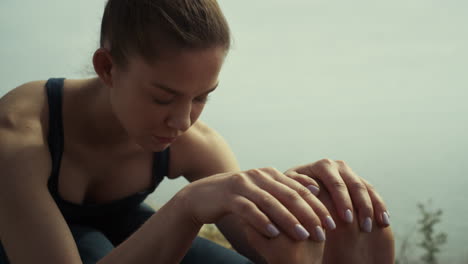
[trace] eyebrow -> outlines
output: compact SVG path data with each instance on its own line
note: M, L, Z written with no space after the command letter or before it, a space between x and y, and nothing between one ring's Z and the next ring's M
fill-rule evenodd
M154 86L163 90L174 95L183 95L183 93L167 86L159 83L153 83ZM199 95L197 96L199 96L211 93L213 91L218 87L219 83L218 81L214 87L204 92Z

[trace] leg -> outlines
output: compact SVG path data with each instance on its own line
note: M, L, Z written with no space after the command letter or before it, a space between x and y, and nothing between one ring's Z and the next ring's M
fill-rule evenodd
M375 221L373 224L373 229L371 233L366 233L361 231L357 222L357 215L354 213L354 220L352 224L348 224L343 221L339 220L330 195L326 190L324 186L321 186L319 198L327 208L336 222L337 226L335 230L327 232L327 241L326 239L323 263L330 264L348 263L371 264L375 263L386 264L393 264L395 259L394 246L394 240L392 232L389 227L383 228L376 226Z
M89 227L77 225L71 225L70 228L76 243L83 264L94 264L98 262L103 257L110 253L114 248L111 242L106 238L104 234L95 229Z
M143 203L137 207L131 210L121 213L114 215L109 215L103 222L99 224L99 227L112 243L116 247L125 240L132 234L147 220L155 213L154 209L148 205Z
M195 264L199 263L210 264L215 264L219 263L228 264L253 264L248 259L234 251L230 250L219 245L204 238L196 237L193 242L191 247L181 262L181 264Z

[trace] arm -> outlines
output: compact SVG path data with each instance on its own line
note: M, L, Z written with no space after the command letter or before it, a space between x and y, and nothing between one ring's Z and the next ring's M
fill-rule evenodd
M23 131L12 130L1 128L0 133L0 238L11 263L72 263L81 263L79 255L71 233L68 227L47 188L47 179L51 169L50 156L39 133L31 133Z
M229 146L221 136L215 131L199 121L198 120L197 124L181 142L177 145L171 148L176 152L184 153L188 162L183 162L186 168L183 173L184 177L190 182L193 182L211 175L226 172L240 171L238 163L232 151ZM231 214L224 217L216 223L217 227L236 250L240 253L256 263L264 263L263 259L249 243L246 236L244 229L245 224L236 216ZM178 148L184 145L184 150L173 149Z
M174 264L180 262L190 247L193 240L201 228L201 224L195 222L191 218L186 209L186 196L180 191L155 214L149 219L134 233L108 255L98 262L100 264L160 263Z
M37 140L36 136L0 131L0 164L2 171L0 178L0 237L11 263L65 263L76 264L81 263L80 257L72 235L67 224L49 193L47 187L47 181L51 166L47 148ZM162 263L178 263L185 253L199 230L200 226L187 217L180 196L176 196L144 224L139 230L98 263L153 263L155 259ZM20 147L19 142L25 144Z

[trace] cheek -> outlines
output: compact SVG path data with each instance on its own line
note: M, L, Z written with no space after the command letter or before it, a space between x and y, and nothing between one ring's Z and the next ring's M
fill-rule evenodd
M154 106L155 105L150 105L146 107L141 107L140 112L136 113L138 119L140 124L140 127L145 128L152 130L155 128L161 127L164 123L168 113L167 114L168 110L162 107Z
M195 104L192 106L192 110L190 116L191 122L192 124L196 122L200 116L203 110L205 105L203 104Z

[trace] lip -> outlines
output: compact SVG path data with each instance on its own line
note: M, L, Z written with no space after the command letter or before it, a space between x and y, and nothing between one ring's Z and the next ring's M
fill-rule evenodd
M165 137L153 136L153 138L154 138L158 141L162 143L170 143L174 142L176 138L174 137Z

